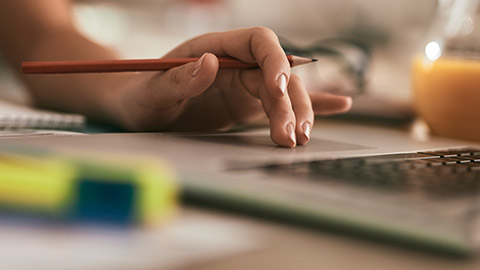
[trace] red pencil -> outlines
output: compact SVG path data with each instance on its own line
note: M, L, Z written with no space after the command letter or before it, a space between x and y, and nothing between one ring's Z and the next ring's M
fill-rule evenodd
M154 71L165 70L191 62L197 61L200 58L171 58L149 59L114 60L82 61L53 61L31 62L22 62L22 72L25 74L54 74L79 73L121 72ZM257 68L259 64L253 63L246 63L230 57L219 57L219 68ZM287 55L287 59L292 67L317 61L316 59L307 58L291 55Z

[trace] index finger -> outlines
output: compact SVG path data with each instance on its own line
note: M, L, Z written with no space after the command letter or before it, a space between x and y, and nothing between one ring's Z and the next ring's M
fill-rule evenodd
M290 76L290 65L275 33L270 29L263 27L256 27L252 28L246 28L222 32L212 33L200 36L184 43L168 54L164 57L191 57L198 56L206 52L210 52L218 56L230 56L245 62L258 64L262 70L264 77L264 83L270 95L274 97L280 97L284 95Z

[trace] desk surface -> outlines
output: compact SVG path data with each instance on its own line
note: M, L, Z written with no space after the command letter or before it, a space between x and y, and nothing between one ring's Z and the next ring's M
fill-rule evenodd
M227 218L245 227L262 238L261 244L254 249L207 262L197 263L186 267L174 268L181 270L213 270L220 269L224 270L251 269L370 269L390 269L394 270L415 269L463 269L480 269L480 257L464 258L453 258L378 242L374 242L362 239L321 231L303 228L238 215L194 209L196 213L208 215L212 218Z
M453 258L378 242L374 242L324 231L304 228L269 221L261 220L245 216L202 209L197 209L186 205L180 219L193 220L189 217L199 217L203 220L220 221L222 225L224 236L233 241L227 244L232 247L237 240L243 247L222 256L207 256L208 258L184 261L180 264L152 264L159 267L152 267L144 269L173 269L177 270L200 269L318 269L319 267L327 269L352 269L353 267L363 269L480 269L480 256L469 258ZM39 145L58 144L59 140L55 138L12 140L7 142L28 142ZM158 254L164 254L166 250L179 247L177 246L161 245L158 249ZM76 146L87 147L83 139L78 141ZM199 245L182 247L188 252L193 247L198 249ZM206 234L222 235L207 230ZM152 149L148 146L148 151L159 151L162 149ZM131 149L138 149L138 145L131 145ZM238 236L231 238L225 236L231 234ZM181 237L190 237L188 233ZM192 227L197 225L194 221ZM134 139L139 137L129 138Z

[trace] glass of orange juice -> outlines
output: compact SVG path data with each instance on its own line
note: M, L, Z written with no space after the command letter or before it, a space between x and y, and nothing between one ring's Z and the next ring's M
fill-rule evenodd
M434 38L425 47L425 55L415 59L412 68L412 84L415 107L419 116L425 120L434 134L456 138L480 141L480 28L480 21L478 0L456 0L445 4L443 17L436 25L436 30L439 38Z

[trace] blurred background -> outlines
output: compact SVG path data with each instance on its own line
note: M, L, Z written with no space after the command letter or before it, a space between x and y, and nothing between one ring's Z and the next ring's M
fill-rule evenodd
M310 91L324 91L347 94L356 97L352 114L400 119L411 118L410 72L412 57L421 52L427 41L427 33L440 2L449 1L426 0L422 1L366 0L299 0L295 1L281 0L254 1L216 0L77 0L74 5L75 23L81 31L99 43L114 48L123 58L151 58L160 57L185 40L204 33L242 27L265 26L275 30L287 52L320 58L319 64L295 68L295 72L302 76ZM1 95L5 98L22 101L27 98L18 83L12 80L3 66L0 77L3 81Z

